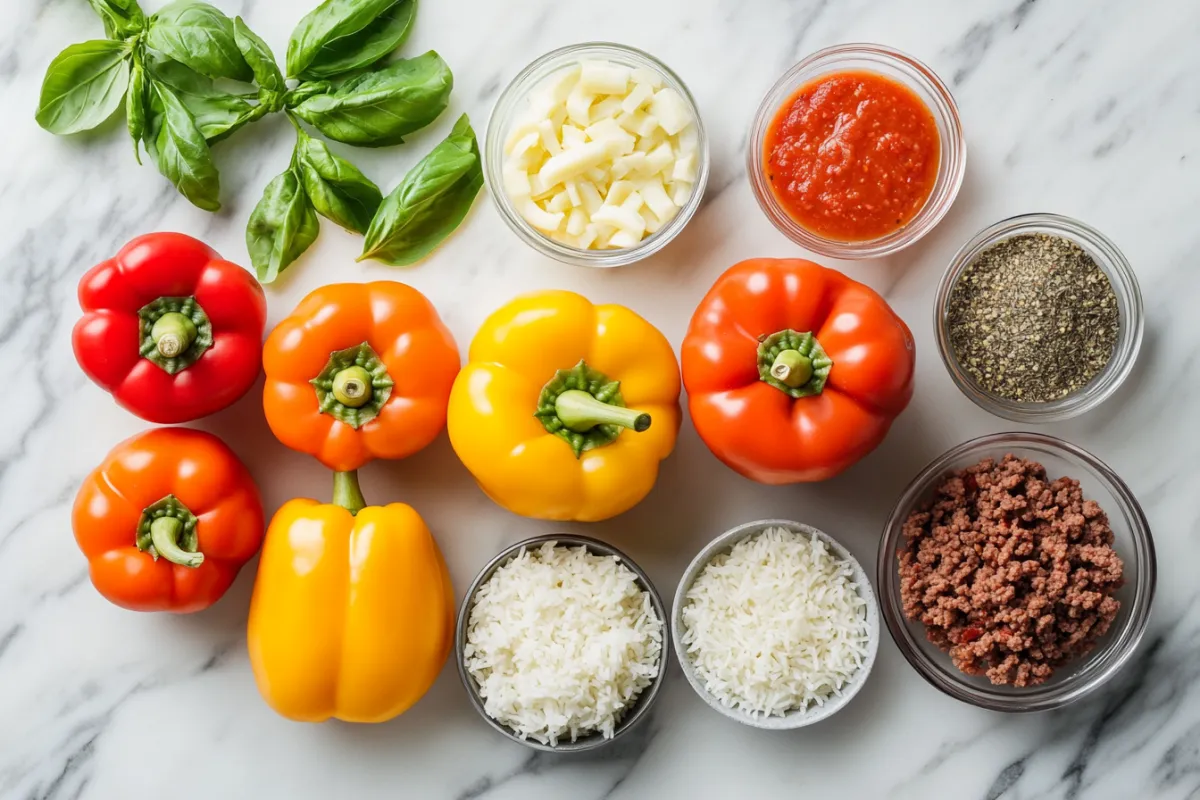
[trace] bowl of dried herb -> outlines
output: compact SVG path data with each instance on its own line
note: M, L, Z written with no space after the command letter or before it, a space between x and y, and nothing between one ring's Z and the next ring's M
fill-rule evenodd
M941 357L958 388L980 407L1006 419L1023 422L1049 422L1070 418L1091 410L1113 394L1132 370L1143 337L1143 309L1140 291L1131 266L1113 242L1087 224L1059 215L1038 213L1009 218L984 229L958 251L940 284L935 305L935 327Z

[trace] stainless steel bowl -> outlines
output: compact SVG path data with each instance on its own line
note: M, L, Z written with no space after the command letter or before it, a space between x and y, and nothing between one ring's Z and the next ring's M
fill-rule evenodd
M646 573L624 553L612 546L590 537L561 534L537 536L517 543L499 553L479 573L467 591L459 611L456 629L455 650L458 672L475 709L491 727L511 740L536 750L560 753L576 753L598 749L615 741L642 720L656 700L665 678L670 644L668 617L660 595ZM647 592L662 625L662 646L657 677L638 696L619 721L610 739L597 732L572 742L568 741L552 746L522 737L487 714L477 683L467 670L464 655L469 617L479 588L503 565L524 549L534 549L548 542L570 547L584 546L595 555L616 557L634 573L640 586Z
M878 604L866 572L846 548L826 533L805 524L787 520L770 519L746 523L735 527L718 536L701 550L686 569L676 591L671 619L671 631L675 642L676 656L690 685L705 703L722 715L748 726L769 730L789 730L804 727L831 717L849 703L866 682L875 661L880 633ZM822 540L833 553L850 565L858 593L866 603L866 621L868 640L868 652L863 664L839 693L826 700L823 705L789 711L783 716L753 715L743 710L726 706L709 692L691 660L683 643L684 626L683 615L687 593L703 569L719 554L728 552L739 542L772 527L782 528Z

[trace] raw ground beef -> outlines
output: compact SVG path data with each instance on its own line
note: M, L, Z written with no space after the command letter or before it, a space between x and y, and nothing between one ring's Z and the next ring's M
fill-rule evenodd
M902 530L907 544L898 555L904 615L925 624L929 640L950 655L955 665L969 675L985 675L996 685L1032 686L1046 682L1057 667L1091 650L1115 618L1121 605L1112 595L1122 584L1123 563L1112 547L1113 535L1106 516L1096 502L1084 499L1078 480L1064 477L1049 482L1042 464L1008 455L999 463L990 458L949 477L937 488L934 501L911 513Z

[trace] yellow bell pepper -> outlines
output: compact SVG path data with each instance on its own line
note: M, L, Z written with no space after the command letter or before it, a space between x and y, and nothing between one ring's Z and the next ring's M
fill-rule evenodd
M520 297L491 314L477 333L470 348L468 362L452 386L448 415L448 432L454 450L487 495L513 513L541 519L595 521L621 514L641 501L654 486L660 462L672 452L680 424L678 360L666 338L646 320L621 305L594 305L581 295L564 291L544 291Z
M405 503L365 508L354 472L336 473L333 505L306 499L291 500L279 509L268 528L253 594L248 623L249 656L261 695L278 714L299 721L322 721L332 717L351 722L381 722L401 714L423 696L435 680L452 646L454 598L449 575L439 548L421 517Z

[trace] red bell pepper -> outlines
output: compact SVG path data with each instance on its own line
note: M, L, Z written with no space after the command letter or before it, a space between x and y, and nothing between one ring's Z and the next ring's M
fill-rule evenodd
M200 241L179 233L152 233L133 239L113 258L94 267L82 277L77 294L84 314L73 329L73 347L79 365L94 382L112 394L120 405L143 419L157 423L176 423L197 419L226 407L245 394L259 375L266 306L262 288L249 272L222 258Z
M778 484L826 480L846 469L878 446L913 394L914 344L910 331L879 294L840 273L801 259L763 259L740 261L719 277L696 311L682 345L682 372L694 428L711 451L731 468L759 483Z

